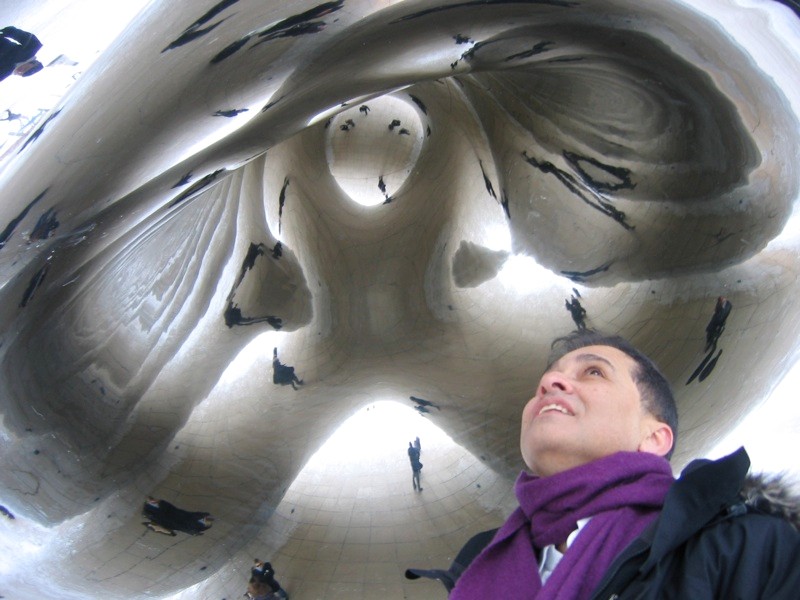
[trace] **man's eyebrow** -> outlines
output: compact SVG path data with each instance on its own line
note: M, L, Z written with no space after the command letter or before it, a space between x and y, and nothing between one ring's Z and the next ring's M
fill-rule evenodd
M575 360L582 363L593 362L601 362L608 366L612 371L616 371L616 369L612 363L606 358L596 354L590 353L583 353L576 356ZM544 372L548 372L554 370L563 357L561 357L547 366Z
M616 370L613 364L609 360L602 356L590 353L585 353L577 356L576 359L581 362L593 362L598 361L603 363L615 371Z

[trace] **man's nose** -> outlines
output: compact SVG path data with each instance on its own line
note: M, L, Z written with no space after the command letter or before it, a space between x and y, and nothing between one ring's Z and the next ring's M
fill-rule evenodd
M572 384L569 378L564 374L558 371L548 371L542 377L540 383L540 392L542 394L555 391L568 392L572 392Z

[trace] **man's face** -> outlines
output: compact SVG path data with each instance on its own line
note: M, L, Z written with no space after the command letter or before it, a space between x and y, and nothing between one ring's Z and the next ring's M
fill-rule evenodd
M534 475L547 476L620 451L639 451L643 440L658 421L642 407L640 392L633 377L636 365L633 359L623 352L610 346L587 346L568 353L553 364L540 380L536 393L523 410L521 432L521 450L524 461Z

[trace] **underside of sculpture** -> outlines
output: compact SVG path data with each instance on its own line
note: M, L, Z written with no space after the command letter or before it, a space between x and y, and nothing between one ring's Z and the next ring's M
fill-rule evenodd
M800 231L796 226L800 97L797 17L779 2L595 0L211 1L151 2L0 166L0 390L0 503L34 526L58 532L61 553L30 560L61 575L49 598L229 598L241 595L254 558L270 559L292 597L427 597L436 584L404 583L401 573L412 563L447 565L469 535L499 523L513 501L511 486L520 468L518 414L533 391L553 339L583 325L627 337L655 359L674 386L682 421L675 468L708 450L765 399L793 365L800 325L796 297ZM161 536L142 526L141 506L149 495L215 518L202 536ZM411 490L405 444L418 435L423 441L424 494ZM710 347L706 329L719 296L733 304L729 317ZM47 588L28 572L6 578L24 596Z

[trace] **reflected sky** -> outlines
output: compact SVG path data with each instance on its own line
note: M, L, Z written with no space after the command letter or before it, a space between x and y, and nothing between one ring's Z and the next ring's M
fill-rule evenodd
M302 477L316 478L325 473L373 473L378 477L387 470L402 468L408 470L409 488L411 475L407 452L408 444L419 435L423 446L423 458L429 454L436 454L454 442L448 435L412 408L413 402L407 400L405 406L396 401L379 401L358 411L344 423L328 441L313 455L304 468Z

